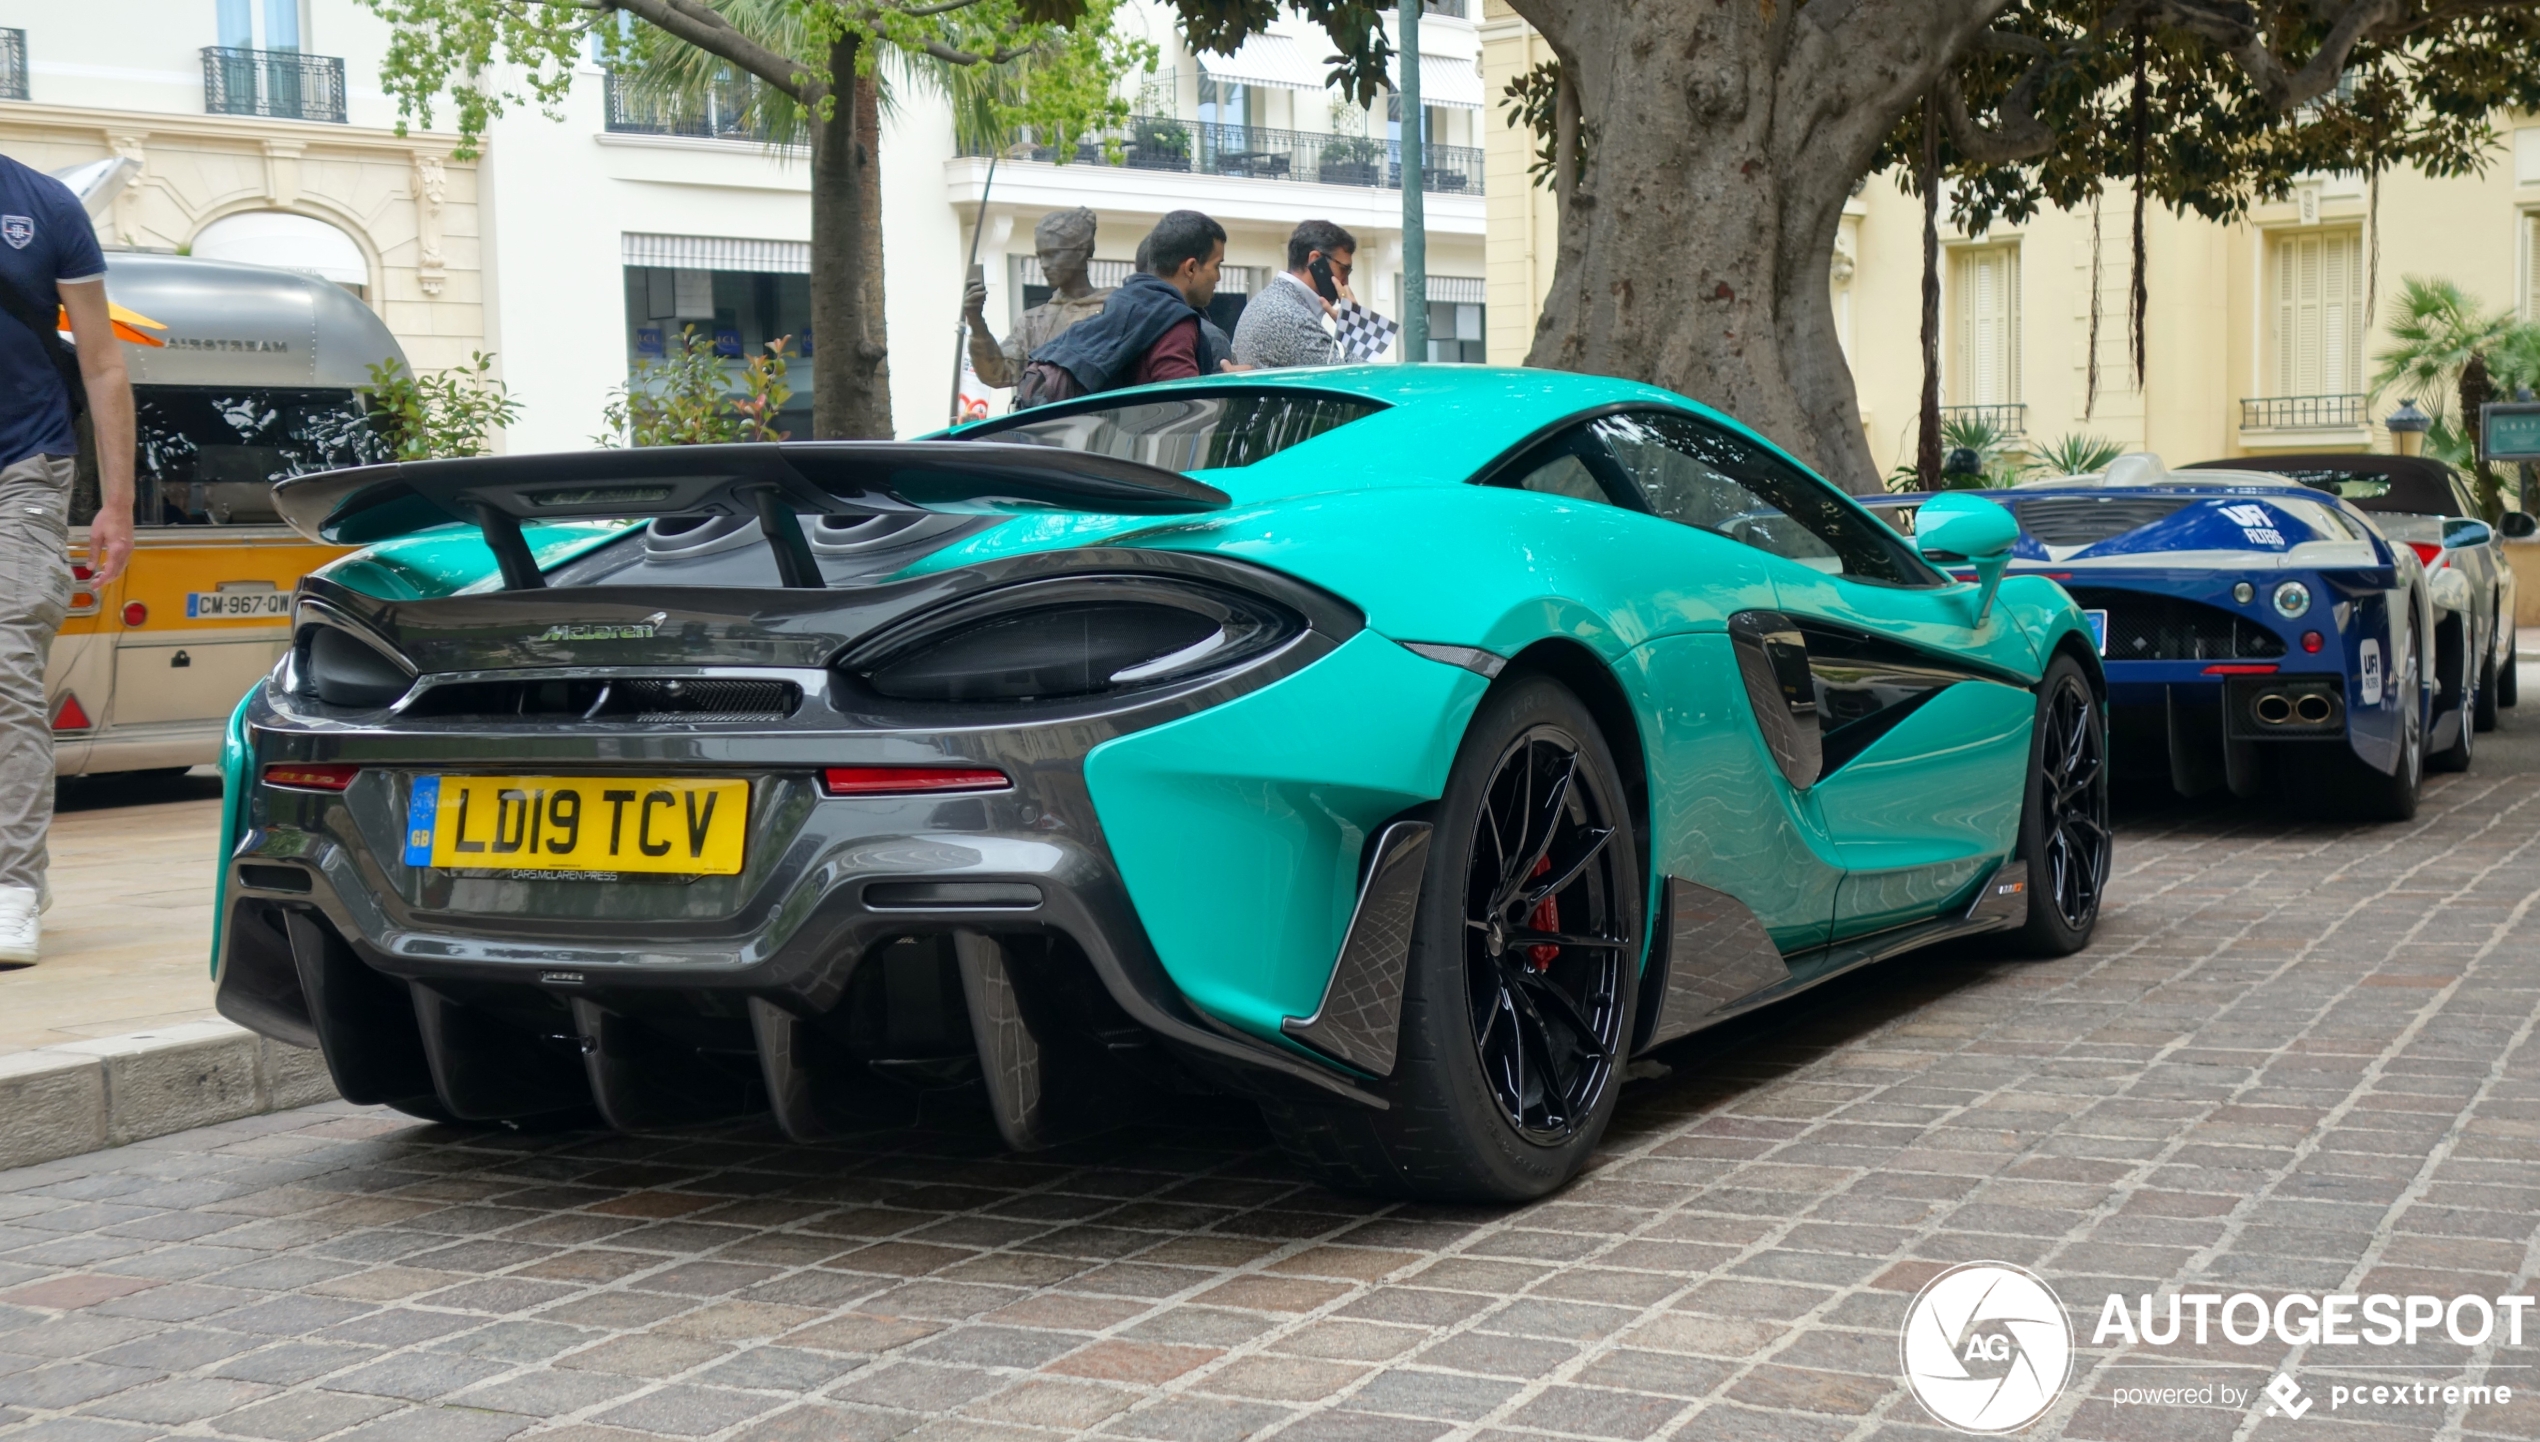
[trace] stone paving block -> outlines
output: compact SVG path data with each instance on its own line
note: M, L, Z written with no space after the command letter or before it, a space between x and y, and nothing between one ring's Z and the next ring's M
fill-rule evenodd
M403 1405L392 1399L319 1391L295 1392L251 1405L219 1417L216 1425L223 1433L273 1442L309 1442L373 1419Z

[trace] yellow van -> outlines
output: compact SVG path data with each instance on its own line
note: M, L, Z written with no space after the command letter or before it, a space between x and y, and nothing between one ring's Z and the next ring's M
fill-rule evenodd
M276 663L287 644L290 600L301 575L345 552L309 542L281 524L271 502L271 483L286 476L387 458L358 393L372 364L404 356L385 326L361 300L332 283L290 271L168 255L109 253L107 287L113 302L165 325L164 347L126 346L137 406L136 544L126 573L111 585L94 585L84 539L95 496L74 499L70 557L74 578L73 607L52 649L46 682L58 776L182 768L217 760L224 722L242 695Z

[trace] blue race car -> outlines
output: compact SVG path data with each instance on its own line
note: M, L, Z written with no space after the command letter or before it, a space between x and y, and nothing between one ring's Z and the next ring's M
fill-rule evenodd
M2430 586L2416 552L2386 539L2369 515L2335 495L2303 486L2287 475L2211 467L2169 472L2154 455L2121 456L2105 473L2031 482L1989 495L2014 512L2021 528L2010 571L2059 581L2082 608L2096 633L2110 686L2112 762L2121 778L2164 779L2181 796L2282 794L2326 797L2351 815L2402 820L2414 814L2431 738L2461 718L2437 713ZM1869 504L1908 525L1919 496L1891 496Z

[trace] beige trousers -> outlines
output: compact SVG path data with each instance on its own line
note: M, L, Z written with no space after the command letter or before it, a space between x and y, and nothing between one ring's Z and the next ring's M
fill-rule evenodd
M67 509L75 465L71 456L35 456L0 470L0 886L37 887L47 865L46 838L53 812L55 785L53 747L44 684L51 643L63 620L72 588L67 559Z

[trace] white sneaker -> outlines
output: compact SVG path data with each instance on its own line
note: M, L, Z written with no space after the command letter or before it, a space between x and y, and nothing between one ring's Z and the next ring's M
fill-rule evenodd
M0 962L35 963L39 958L41 928L39 919L40 897L38 889L25 887L0 887Z

